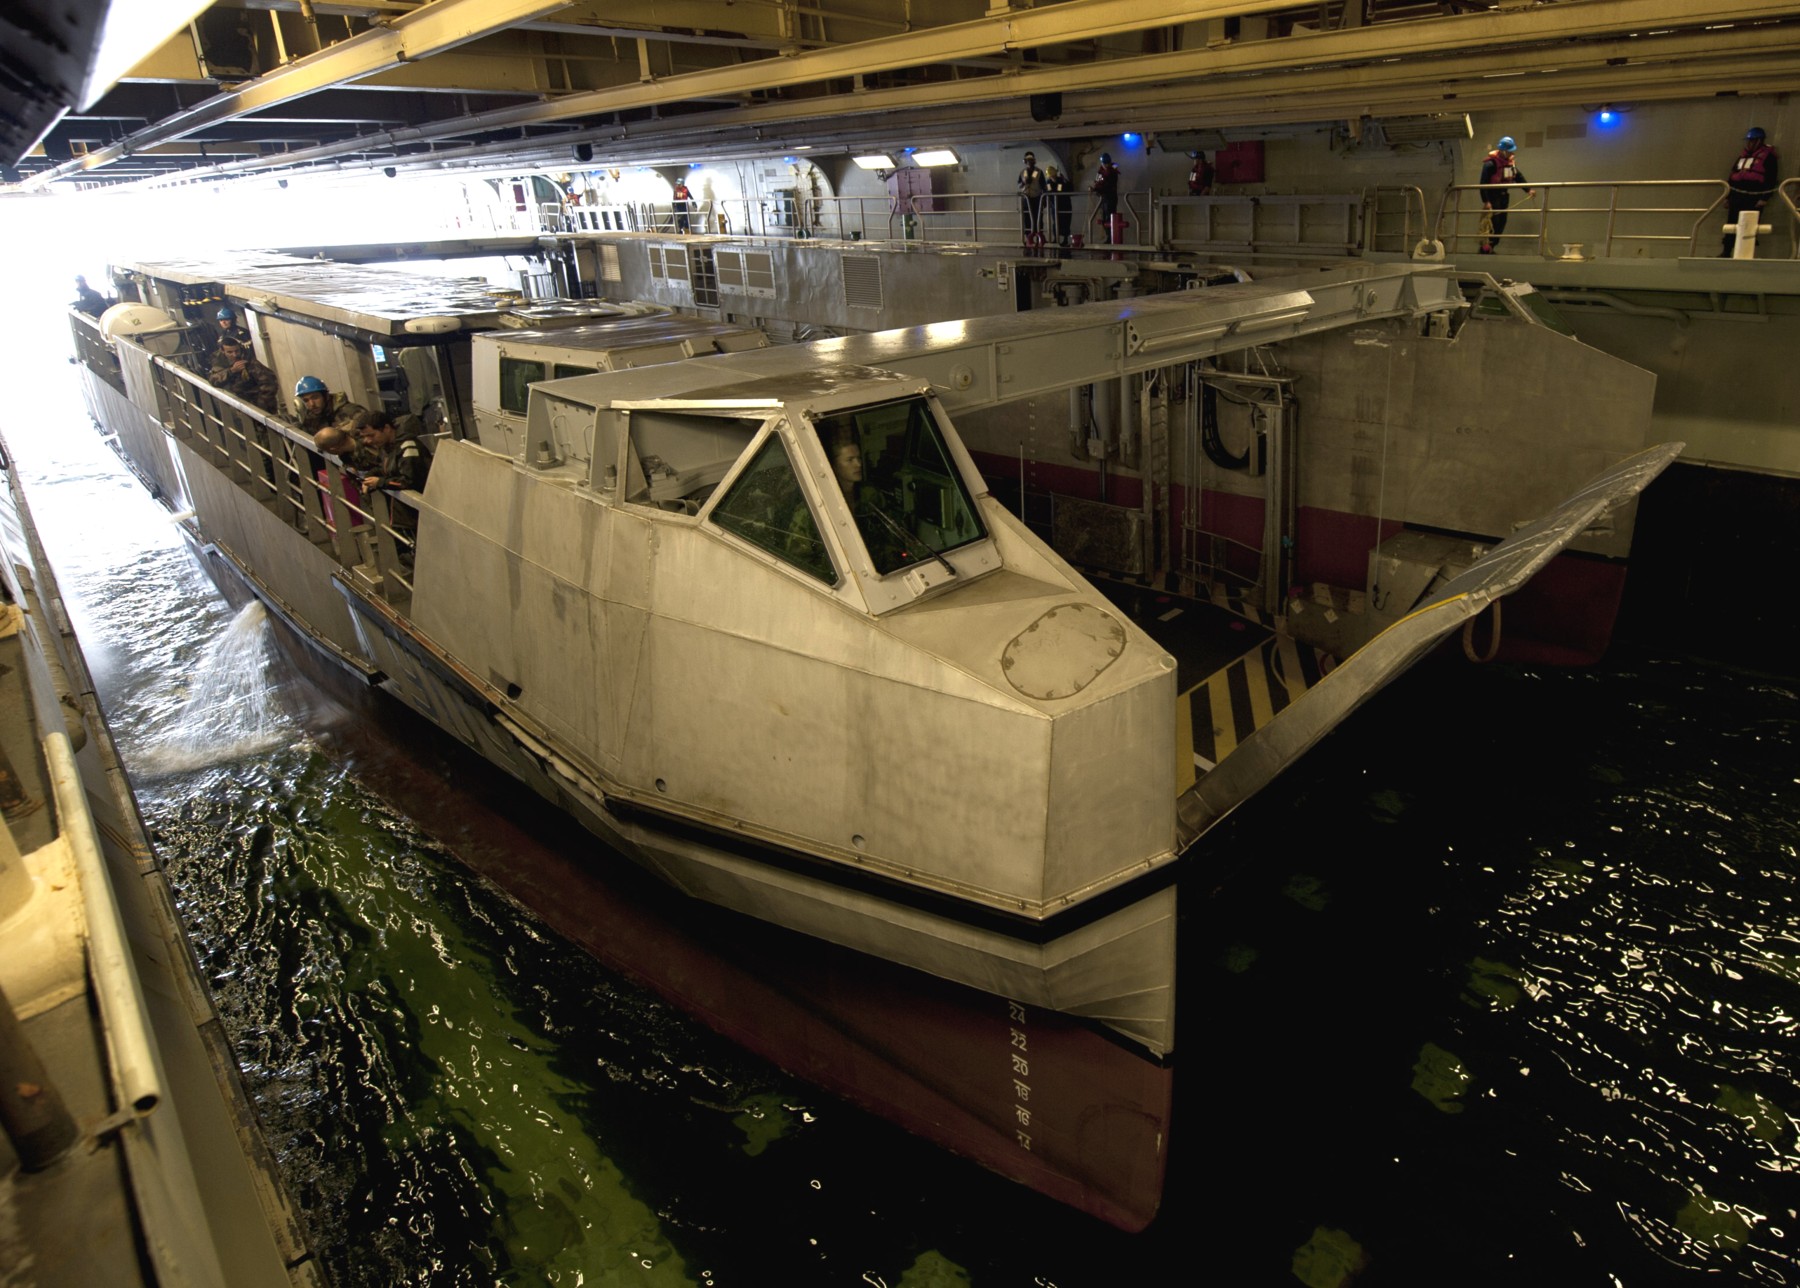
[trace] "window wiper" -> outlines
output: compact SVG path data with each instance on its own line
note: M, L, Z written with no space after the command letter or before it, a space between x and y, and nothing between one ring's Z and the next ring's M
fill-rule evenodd
M865 507L873 512L903 544L903 548L909 547L916 542L925 546L927 550L936 561L943 565L952 577L958 575L946 557L921 535L914 533L910 533L882 508L878 504Z

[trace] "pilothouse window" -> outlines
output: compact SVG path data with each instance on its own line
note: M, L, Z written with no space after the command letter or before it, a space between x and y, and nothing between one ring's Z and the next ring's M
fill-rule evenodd
M546 379L546 370L544 362L506 357L500 359L500 402L502 410L517 415L524 415L527 410L530 384Z
M832 586L839 578L779 434L771 433L724 497L714 506L710 517L718 525Z
M925 398L913 398L824 417L815 422L819 437L877 571L884 576L987 536L977 510L953 461Z

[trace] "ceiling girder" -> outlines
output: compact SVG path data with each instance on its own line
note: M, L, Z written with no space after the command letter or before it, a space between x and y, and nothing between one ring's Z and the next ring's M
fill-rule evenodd
M1435 87L1443 68L1414 61L1419 54L1460 55L1474 63L1486 59L1517 60L1520 45L1554 45L1581 37L1622 37L1634 31L1719 26L1794 14L1794 5L1776 0L1719 0L1697 9L1693 0L1568 0L1560 4L1404 22L1056 68L1040 66L1005 75L806 100L787 113L784 104L767 109L789 120L819 123L836 114L902 110L921 101L972 103L1040 93L1115 90L1126 86L1213 81L1236 86L1232 93L1246 92L1240 78L1251 72L1274 73L1296 66L1392 63L1400 76L1429 80L1419 110L1431 110L1443 92ZM771 68L764 60L719 72L692 73L651 83L571 95L550 101L500 109L454 123L459 132L498 130L683 101L699 90L734 82L741 92L769 83ZM283 161L305 163L367 152L374 136L297 151ZM388 132L379 144L395 150L434 138L434 127ZM1342 114L1326 104L1283 105L1308 110L1319 120ZM1718 29L1701 40L1741 38L1743 32ZM835 54L860 53L890 42L874 41ZM1558 51L1574 58L1579 43L1566 43ZM1627 42L1635 49L1659 37L1644 36ZM249 162L242 169L259 169L268 162ZM784 68L812 56L780 61Z
M1291 0L1065 0L1043 9L1016 11L1002 18L985 19L668 77L644 87L611 88L590 93L634 97L642 101L572 109L565 116L732 94L1079 39L1088 39L1203 19L1277 11L1291 6ZM365 32L162 121L108 149L32 178L37 186L121 158L140 146L178 138L194 129L378 72L567 7L556 0L438 0L390 21L385 28ZM680 86L671 93L658 92L660 85Z
M1150 29L1296 8L1292 0L1068 0L1036 9L996 12L994 17L561 95L208 168L206 173L226 174L404 151L438 141L711 101L747 101L723 112L679 112L628 127L635 144L706 148L705 124L807 126L837 145L864 134L862 118L885 113L889 138L930 117L932 107L954 109L946 138L982 104L984 119L1018 121L1027 95L1063 93L1064 113L1055 126L1030 125L1039 136L1138 124L1176 104L1234 122L1322 120L1365 114L1354 95L1381 101L1385 113L1467 109L1487 92L1475 79L1513 73L1535 61L1527 82L1512 76L1502 82L1518 103L1528 83L1532 102L1549 92L1620 97L1667 97L1658 86L1677 83L1735 88L1791 37L1784 27L1741 26L1800 16L1794 0L1574 0L1374 24L1150 54L1067 63L1032 62L1003 73L773 102L747 102L770 89L810 86L1032 48L1044 49ZM445 10L433 26L407 30L445 50L480 35L449 10L494 29L493 11L549 13L559 6L524 0L439 0L371 32L197 105L84 159L34 177L43 183L267 105L374 74L384 50L410 80L430 81L482 52L414 63L404 40L397 55L379 40L432 11ZM558 137L602 140L621 135L617 126ZM1643 70L1651 56L1669 64L1654 72Z
M387 21L387 25L363 33L158 122L121 143L65 167L34 177L33 183L60 176L59 172L91 169L155 143L175 140L195 130L356 79L412 59L423 58L564 7L562 0L434 0L430 4Z

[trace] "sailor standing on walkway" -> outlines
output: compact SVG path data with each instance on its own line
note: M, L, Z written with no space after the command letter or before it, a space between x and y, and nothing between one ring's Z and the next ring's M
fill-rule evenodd
M1484 160L1480 177L1484 231L1479 253L1490 254L1504 232L1508 219L1508 209L1512 189L1501 185L1522 184L1528 182L1515 163L1515 140L1510 136L1502 136ZM1532 196L1532 189L1526 188L1523 196Z
M1728 175L1727 214L1729 223L1735 225L1742 214L1751 210L1763 210L1778 184L1776 150L1766 142L1766 132L1760 127L1752 127L1746 134L1743 150L1734 162ZM1731 257L1735 251L1736 235L1734 231L1725 233L1722 243L1721 257Z
M1045 177L1045 187L1049 212L1046 223L1053 217L1057 245L1068 248L1071 241L1072 217L1072 199L1069 195L1072 186L1068 178L1054 165L1046 166Z
M1097 176L1090 189L1098 198L1095 216L1099 223L1103 242L1110 244L1122 240L1115 225L1115 217L1117 212L1120 171L1114 164L1109 153L1102 153L1099 159Z
M1027 151L1023 158L1023 167L1019 173L1016 184L1019 196L1023 241L1027 246L1042 245L1042 196L1046 188L1046 177L1044 171L1038 167L1033 152Z

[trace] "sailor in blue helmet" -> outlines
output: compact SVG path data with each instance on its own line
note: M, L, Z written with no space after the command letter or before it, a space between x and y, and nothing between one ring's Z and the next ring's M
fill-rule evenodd
M323 380L308 374L298 380L294 389L296 408L296 423L304 432L311 434L328 427L348 428L367 412L365 407L348 401L342 393L331 393Z
M227 306L222 306L214 313L216 330L212 338L215 345L221 337L231 337L237 339L242 345L249 346L251 342L248 331L241 325L234 310Z
M1508 220L1508 209L1513 188L1499 185L1518 185L1528 182L1515 163L1515 140L1510 136L1501 136L1493 150L1484 159L1480 175L1480 192L1484 213L1483 222L1485 227L1479 253L1487 254L1494 253L1494 246L1504 231ZM1524 197L1532 195L1531 188L1525 188Z
M248 331L239 323L236 312L228 306L220 306L213 315L215 327L205 328L196 335L197 369L204 372L217 360L219 345L223 339L233 339L245 350L253 347Z
M1743 149L1728 172L1727 221L1733 225L1745 211L1764 209L1778 183L1776 150L1767 143L1766 132L1760 127L1752 127L1746 132ZM1727 232L1723 237L1721 257L1729 257L1735 253L1736 232Z

